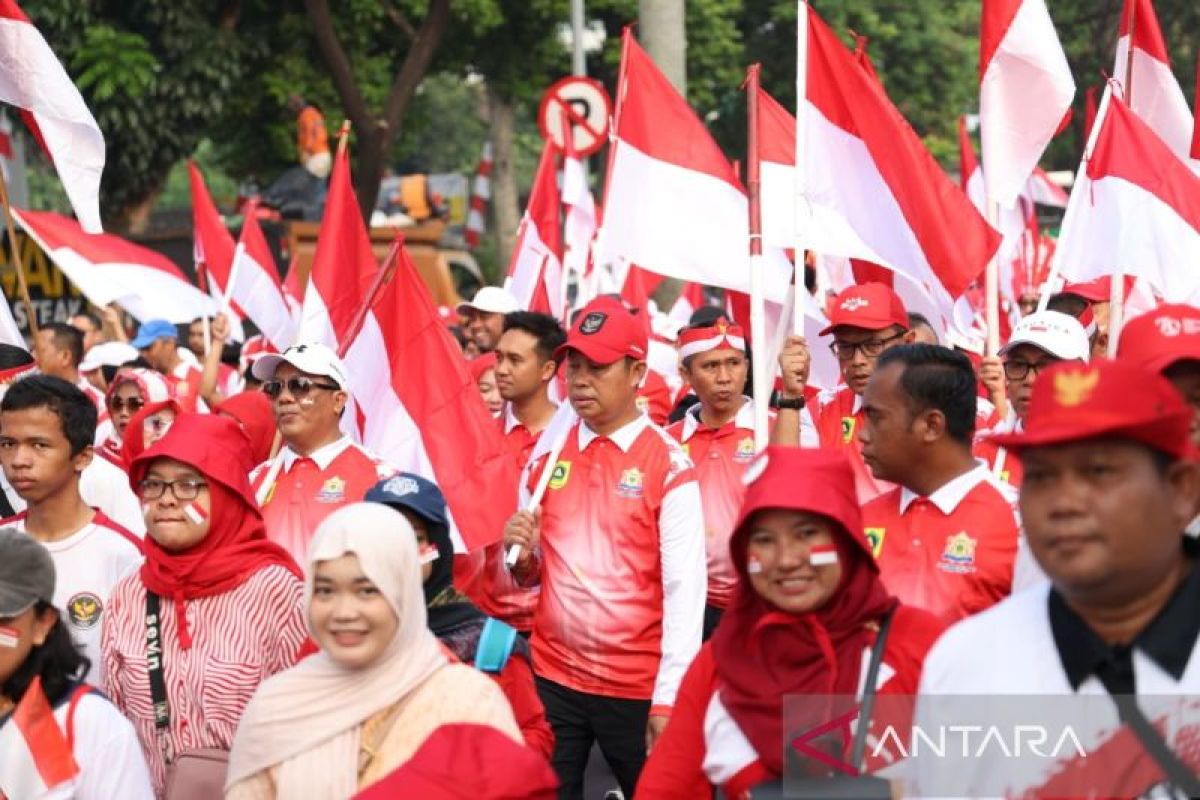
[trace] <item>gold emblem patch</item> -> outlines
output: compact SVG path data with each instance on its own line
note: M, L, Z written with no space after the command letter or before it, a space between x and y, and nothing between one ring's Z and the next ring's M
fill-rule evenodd
M1097 370L1066 370L1056 374L1054 382L1055 400L1058 405L1070 408L1081 405L1088 400L1100 380L1100 375Z
M554 467L548 485L548 489L558 490L564 487L569 477L571 469L571 462L567 461L558 461Z

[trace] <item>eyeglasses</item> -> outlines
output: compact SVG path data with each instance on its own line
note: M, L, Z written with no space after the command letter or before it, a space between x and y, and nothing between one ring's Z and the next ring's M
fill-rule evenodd
M866 358L877 358L884 350L887 344L904 336L904 331L883 339L872 338L861 342L848 342L836 340L832 341L829 346L831 351L839 361L848 361L853 359L856 351L861 351Z
M1035 363L1018 360L1011 360L1005 362L1003 366L1006 378L1013 381L1021 381L1026 379L1032 371L1035 376L1053 364L1053 361L1047 361Z
M145 400L140 397L133 397L125 399L115 396L108 401L108 405L111 411L118 413L128 410L129 413L134 414L145 405Z
M335 384L319 383L303 377L291 377L287 381L273 380L265 382L262 386L262 391L272 399L278 398L286 387L292 396L298 399L305 397L314 389L322 389L332 391L340 391L341 387Z
M201 489L207 487L207 482L193 478L186 478L173 481L165 481L154 478L146 478L139 482L138 486L139 494L142 499L151 500L161 498L166 490L170 488L174 497L179 500L192 500L197 497Z

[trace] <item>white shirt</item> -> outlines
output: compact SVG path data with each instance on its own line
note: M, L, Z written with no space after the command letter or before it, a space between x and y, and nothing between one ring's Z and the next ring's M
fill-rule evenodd
M93 692L82 697L76 705L71 726L74 739L73 755L80 771L74 782L72 797L76 800L155 800L148 770L133 726L111 702ZM70 702L63 702L54 711L54 716L65 736Z

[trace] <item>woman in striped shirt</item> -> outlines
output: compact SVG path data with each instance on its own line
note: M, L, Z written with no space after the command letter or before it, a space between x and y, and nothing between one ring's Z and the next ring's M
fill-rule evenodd
M110 599L101 642L111 700L134 722L159 797L166 795L173 766L188 752L206 749L227 751L244 708L262 680L295 664L307 639L302 606L303 586L299 569L285 551L266 539L261 514L254 502L247 477L252 466L248 440L235 421L215 415L182 414L164 437L132 461L131 482L142 499L148 532L143 566L117 584ZM166 697L166 714L153 697L161 691Z

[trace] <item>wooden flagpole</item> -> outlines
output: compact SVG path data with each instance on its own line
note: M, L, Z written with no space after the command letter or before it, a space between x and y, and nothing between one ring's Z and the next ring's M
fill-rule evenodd
M0 171L0 202L3 206L7 233L12 260L17 275L18 287L22 302L25 307L31 335L36 338L39 332L39 327L36 314L33 307L16 238L14 221L8 191L7 183L2 171Z
M766 333L765 316L765 292L763 284L763 268L760 157L758 137L759 100L761 64L754 64L749 67L746 81L748 133L747 179L749 218L749 242L750 298L750 336L752 352L752 383L754 390L754 429L755 449L760 452L766 448L769 439L767 430L769 379L774 370L768 359L769 350Z

